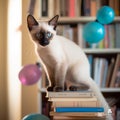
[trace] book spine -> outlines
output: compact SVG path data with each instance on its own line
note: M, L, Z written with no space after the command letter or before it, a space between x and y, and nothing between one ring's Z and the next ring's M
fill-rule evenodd
M49 0L48 3L48 17L51 18L54 16L54 11L55 11L53 6L54 6L55 1L53 0Z
M116 38L116 46L115 44L116 48L120 48L120 23L116 23L115 25L115 29L116 33L115 32L116 36L115 34Z
M41 3L42 7L41 5L42 9L42 15L43 17L48 16L48 0L42 0L42 5Z
M55 112L104 112L104 108L100 107L56 107L55 110Z
M69 17L75 17L75 0L69 0Z
M87 101L89 102L83 101L65 101L67 102L59 101L53 101L53 107L100 107L100 103L97 101Z
M75 97L73 98L49 98L49 101L87 101L85 102L92 101L97 101L97 98L95 97L85 99L87 98L79 98Z
M92 16L96 16L97 7L96 2L96 0L91 0L90 3L90 15Z
M63 93L59 92L60 93L56 92L58 93L54 92L48 92L48 97L54 97L59 98L63 97L67 98L71 98L78 97L76 98L82 97L86 98L84 97L88 98L86 97L93 97L96 95L94 93L90 92L87 93L79 92L74 93L76 92L66 92L68 93L61 92Z

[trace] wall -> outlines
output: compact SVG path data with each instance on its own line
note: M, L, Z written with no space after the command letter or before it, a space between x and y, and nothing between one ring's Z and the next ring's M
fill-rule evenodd
M6 62L6 47L7 35L7 31L6 33L7 29L7 0L0 0L0 17L1 15L0 20L0 120L7 120L7 88L6 90L7 86L7 77Z
M29 37L26 25L26 21L27 11L29 3L30 0L24 0L26 1L18 0L0 0L0 16L1 14L0 21L0 120L19 120L24 116L28 114L38 112L38 92L37 85L29 86L21 86L21 84L18 79L18 73L21 67L26 64L35 63L37 59L35 54L34 51L34 47ZM21 19L22 24L21 31L22 29L22 33L18 30L17 32L17 28L20 24L16 22L20 21L20 17ZM21 16L17 16L15 12L20 8L16 8L15 4L19 4L20 7L21 5L21 11L17 14Z
M27 16L28 8L30 0L23 0L22 3L22 65L32 64L32 63L34 64L37 60L34 50L34 46L32 42L31 41L28 31L27 26L27 18L26 20ZM34 113L38 112L38 89L36 84L32 86L27 87L29 86L22 86L22 116L25 116L27 114Z

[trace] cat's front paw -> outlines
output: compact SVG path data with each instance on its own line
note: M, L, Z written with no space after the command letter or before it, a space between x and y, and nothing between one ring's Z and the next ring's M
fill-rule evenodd
M48 86L47 91L53 91L53 87L49 87Z
M64 91L64 88L60 86L55 86L53 90L56 92L59 92Z

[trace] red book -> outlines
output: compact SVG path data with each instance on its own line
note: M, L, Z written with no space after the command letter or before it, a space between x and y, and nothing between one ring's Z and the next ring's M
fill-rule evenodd
M75 0L69 0L69 17L75 17ZM66 5L66 7L67 7L67 6Z

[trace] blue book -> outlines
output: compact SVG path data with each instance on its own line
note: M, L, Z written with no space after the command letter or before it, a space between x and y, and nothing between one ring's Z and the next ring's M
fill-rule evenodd
M104 112L104 108L102 107L57 107L55 108L56 112Z

